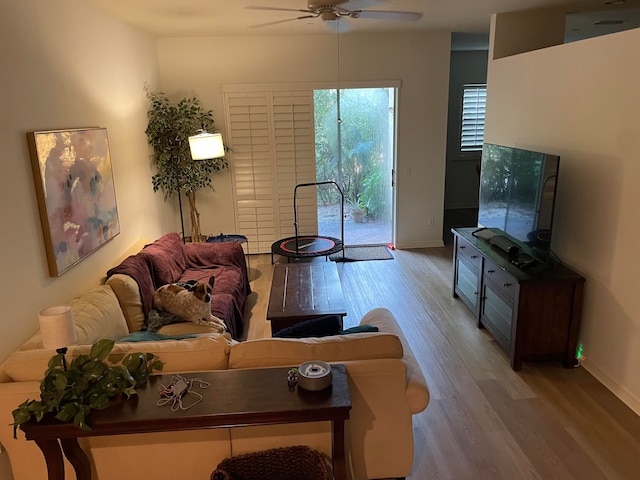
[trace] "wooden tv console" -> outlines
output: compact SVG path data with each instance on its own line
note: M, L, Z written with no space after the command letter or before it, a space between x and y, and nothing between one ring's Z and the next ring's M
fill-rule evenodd
M476 228L454 228L453 285L453 295L460 298L475 316L478 327L486 328L509 356L513 370L520 370L523 360L561 360L566 368L576 366L577 339L582 309L584 278L563 265L554 262L551 266L540 265L524 270L518 268L511 263L504 252L494 248L487 242L472 235Z

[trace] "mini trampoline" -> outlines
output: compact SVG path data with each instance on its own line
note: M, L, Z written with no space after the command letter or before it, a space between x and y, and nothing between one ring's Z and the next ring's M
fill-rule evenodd
M281 239L273 243L271 247L271 263L274 264L274 253L288 258L288 262L292 258L296 259L323 256L328 257L328 256L342 251L344 256L344 196L342 191L336 182L330 181L299 184L294 188L294 200L293 198L295 236ZM334 185L340 194L341 202L341 239L328 236L318 235L309 235L299 236L298 231L297 208L297 204L296 200L298 188L313 186L325 185L328 184Z

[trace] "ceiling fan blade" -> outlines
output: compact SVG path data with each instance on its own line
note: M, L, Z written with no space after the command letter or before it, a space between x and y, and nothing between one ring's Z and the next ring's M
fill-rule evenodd
M423 15L421 12L390 11L363 10L357 13L359 18L376 19L390 20L405 21L417 21L421 19Z
M265 23L258 24L250 26L250 28L261 28L278 24L285 23L298 20L309 18L315 18L318 16L314 15L308 15L306 16L296 17L283 20L274 21Z
M245 9L259 10L278 11L298 12L307 13L314 13L309 10L305 9L292 9L275 7L255 6L246 6Z
M297 19L299 18L295 17L294 18L290 18L288 19L269 22L259 24L251 25L250 28L261 28L270 26L278 24L285 23L292 21L299 20Z

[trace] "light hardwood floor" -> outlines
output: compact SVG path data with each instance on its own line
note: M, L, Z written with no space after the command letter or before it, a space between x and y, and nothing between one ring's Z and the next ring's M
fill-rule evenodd
M640 418L582 368L565 369L558 363L525 363L520 372L512 372L506 355L485 331L477 328L471 315L459 300L452 297L452 273L451 247L395 251L395 260L337 263L348 310L344 327L355 326L366 311L379 306L389 308L399 321L423 370L431 392L431 402L424 412L414 416L415 461L410 479L475 479L508 480L531 479L592 479L625 480L640 479ZM249 297L247 338L270 336L270 327L265 318L273 266L269 255L252 255L250 259L251 282L254 293Z

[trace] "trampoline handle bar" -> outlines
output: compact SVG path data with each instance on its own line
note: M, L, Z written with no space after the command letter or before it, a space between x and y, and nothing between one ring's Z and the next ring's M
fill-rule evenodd
M304 183L296 185L294 189L293 207L294 209L294 226L296 242L296 255L299 255L299 249L297 211L297 203L296 199L297 195L297 191L299 187L304 187L326 185L331 184L335 186L338 191L340 195L341 201L341 241L344 247L344 195L339 185L334 181L325 181L319 182Z

